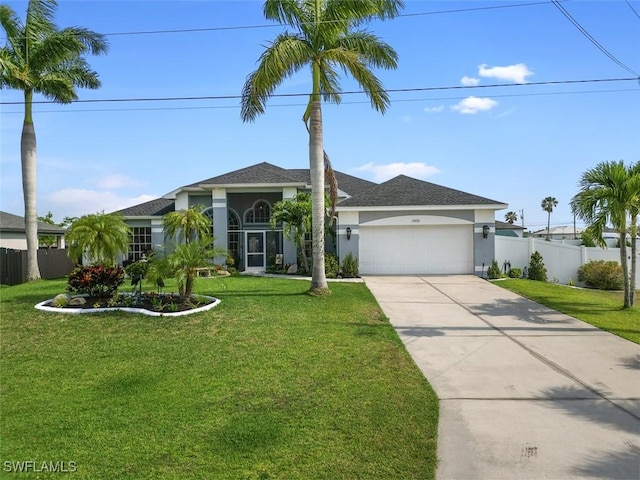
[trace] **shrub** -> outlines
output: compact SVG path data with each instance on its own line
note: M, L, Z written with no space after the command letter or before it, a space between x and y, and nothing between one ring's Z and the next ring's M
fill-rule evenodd
M331 253L325 255L325 273L327 278L337 278L340 268L338 259L336 255Z
M342 271L343 277L348 278L353 278L358 276L359 272L358 259L353 256L352 253L348 253L343 260L342 267Z
M509 277L512 278L521 278L522 276L522 270L519 268L511 268L509 272Z
M528 278L532 280L542 281L547 282L547 271L544 265L542 256L539 252L535 252L531 255L530 260L528 274Z
M110 298L116 293L119 286L123 284L125 273L123 268L119 266L113 267L107 267L103 265L94 265L92 266L77 266L69 275L67 289L70 292L74 292L100 298Z
M580 267L578 271L578 280L585 282L586 285L593 288L603 290L620 290L623 286L623 281L622 268L618 262L612 261L596 260L598 261L592 261Z
M490 279L496 279L501 278L502 275L500 267L497 261L497 260L494 259L489 267L488 266L487 273L487 277Z

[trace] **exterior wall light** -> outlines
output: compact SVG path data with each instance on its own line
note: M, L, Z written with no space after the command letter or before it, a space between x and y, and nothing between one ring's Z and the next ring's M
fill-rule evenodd
M490 231L490 227L488 225L484 225L482 228L482 232L483 238L488 238L488 235Z
M351 239L352 231L351 227L347 227L346 230L346 235L348 242Z

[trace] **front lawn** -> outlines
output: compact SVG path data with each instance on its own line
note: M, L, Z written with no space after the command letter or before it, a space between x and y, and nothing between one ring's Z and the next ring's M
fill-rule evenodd
M640 344L640 309L637 305L629 309L622 309L623 301L621 292L604 291L589 289L573 288L558 284L522 279L504 279L494 283L505 288L551 308L569 315L634 342ZM640 302L640 292L636 292L636 303Z
M74 462L73 479L161 479L431 479L435 477L438 400L363 283L332 283L332 296L316 298L305 295L309 282L264 277L199 278L195 292L220 297L222 304L208 312L177 318L159 318L121 312L69 315L35 311L33 305L64 291L65 281L45 281L0 289L0 369L1 377L0 460L7 476L6 462L34 461L37 468L44 462ZM56 478L61 474L36 473L18 478Z

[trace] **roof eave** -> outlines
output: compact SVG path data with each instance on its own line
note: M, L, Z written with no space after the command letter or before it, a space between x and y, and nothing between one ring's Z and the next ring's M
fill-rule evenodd
M499 210L508 208L508 204L481 204L447 205L409 205L405 206L401 205L385 206L344 206L336 205L336 212L345 211L395 211L434 210Z

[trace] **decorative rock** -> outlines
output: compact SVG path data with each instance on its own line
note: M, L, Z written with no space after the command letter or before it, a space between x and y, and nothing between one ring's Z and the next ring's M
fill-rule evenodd
M68 305L72 306L73 305L82 305L86 304L86 299L82 297L74 297L69 300Z
M224 270L220 270L216 272L218 276L229 276L231 275L228 271Z
M288 274L296 274L297 272L297 264L293 264L288 268L287 273Z
M62 293L55 296L51 301L51 305L57 307L59 307L64 306L68 304L71 298L71 296L67 294Z

